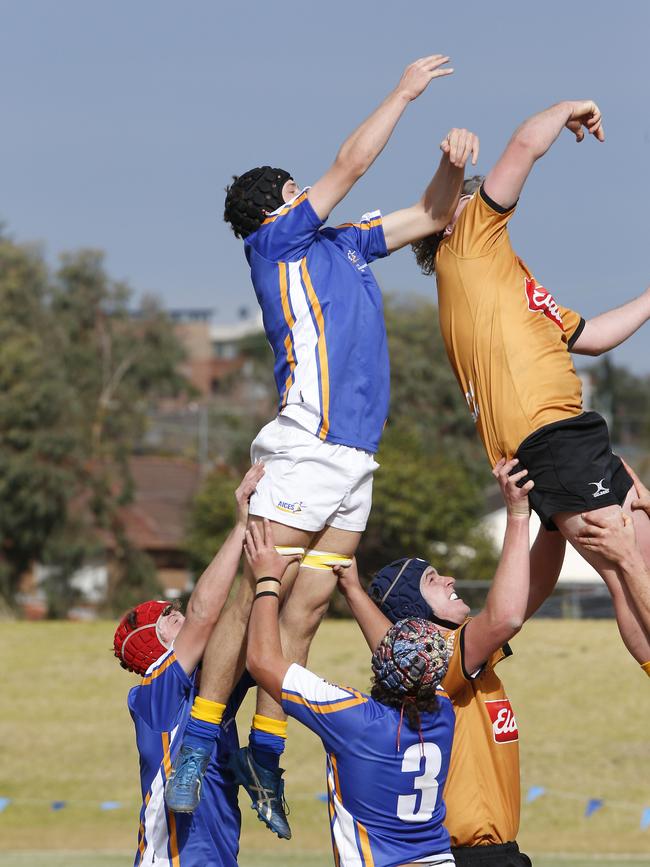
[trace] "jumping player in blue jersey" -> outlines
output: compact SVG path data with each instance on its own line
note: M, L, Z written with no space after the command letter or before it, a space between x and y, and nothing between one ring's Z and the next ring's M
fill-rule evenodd
M345 867L396 867L400 865L453 865L449 836L443 825L445 810L442 793L449 765L454 724L453 706L440 684L447 671L448 653L445 641L435 625L425 620L405 619L394 625L376 609L377 616L383 618L383 631L372 656L373 684L370 697L354 689L331 684L289 659L282 649L278 622L279 592L287 562L274 550L272 525L266 518L262 529L252 523L246 535L246 555L256 580L256 595L250 619L246 666L259 684L282 705L285 711L319 735L327 754L327 776L330 821L335 864Z
M175 815L166 809L163 798L163 789L182 738L198 688L199 674L197 668L212 630L221 612L239 565L248 515L248 500L263 474L263 467L258 464L250 469L235 493L238 507L237 522L218 553L199 580L190 598L185 617L170 603L163 601L147 601L126 614L115 632L114 651L122 666L143 676L141 683L129 691L128 707L135 726L140 765L142 804L135 865L160 865L164 867L236 867L239 842L240 818L237 800L237 786L226 766L229 754L239 748L234 716L248 688L253 682L246 674L235 687L223 712L219 738L210 753L197 755L205 769L201 805L192 815Z
M446 56L434 55L412 63L384 102L343 144L332 166L313 186L300 190L289 172L264 166L237 177L227 191L225 217L237 237L241 237L275 362L274 369L279 396L279 415L261 431L251 446L252 458L264 460L266 474L251 502L251 520L272 519L277 544L306 550L298 576L288 575L288 597L281 613L280 626L286 651L293 661L305 663L312 638L328 606L335 581L331 563L348 562L358 545L370 511L373 473L378 466L374 459L389 408L389 363L381 293L369 266L372 261L446 226L460 193L466 160L478 157L478 139L466 130L454 128L442 142L443 157L434 176L418 203L383 217L378 210L365 215L360 222L324 228L325 219L379 155L408 104L419 96L433 79L451 74ZM286 717L277 703L260 693L250 741L251 749L238 756L236 772L251 796L261 818L282 838L291 836L282 805L279 761L286 734ZM204 662L201 698L223 704L238 675L241 649L253 592L250 581L243 582L228 619L219 623ZM192 810L198 799L179 797L172 782L166 792L167 803L174 810ZM193 775L198 798L199 781L192 772L179 767L177 779L184 784Z

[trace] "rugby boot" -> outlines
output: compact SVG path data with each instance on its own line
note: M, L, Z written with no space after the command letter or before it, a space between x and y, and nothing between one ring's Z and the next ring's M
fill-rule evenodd
M236 782L244 787L252 801L251 808L257 812L258 818L280 838L291 839L291 832L287 819L288 808L284 796L284 782L282 778L283 768L276 772L265 768L255 761L249 747L243 747L231 754L227 764L235 778Z
M191 813L199 805L202 782L210 757L210 751L197 746L193 747L182 745L180 751L174 761L170 775L165 786L164 796L167 806L172 812L183 813Z

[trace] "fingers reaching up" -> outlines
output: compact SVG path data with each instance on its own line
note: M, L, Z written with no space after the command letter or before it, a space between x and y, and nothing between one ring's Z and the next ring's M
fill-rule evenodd
M581 142L584 138L585 130L599 141L603 142L605 138L604 128L602 122L602 117L600 109L593 100L584 100L571 102L571 114L566 126L576 137L576 141Z
M478 136L466 129L452 128L440 145L440 148L449 158L450 163L454 166L460 168L464 168L470 156L473 167L477 163L479 152L479 141Z
M450 61L448 56L435 54L417 60L408 66L404 72L397 87L397 91L404 95L410 100L416 99L426 88L431 81L435 78L447 76L453 73L453 68L440 68Z

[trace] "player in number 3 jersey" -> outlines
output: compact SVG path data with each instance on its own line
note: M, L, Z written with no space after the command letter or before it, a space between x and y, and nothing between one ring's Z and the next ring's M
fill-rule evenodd
M446 644L436 626L426 620L404 619L393 625L384 617L384 632L371 659L374 678L371 696L327 682L306 669L284 658L278 625L278 592L287 562L275 552L270 522L265 520L263 536L254 524L247 533L246 553L258 585L250 623L246 666L259 684L281 703L284 710L319 735L326 751L329 812L335 863L344 867L393 867L400 865L454 865L448 833L443 826L445 810L442 794L449 765L455 716L449 698L439 686L449 664Z

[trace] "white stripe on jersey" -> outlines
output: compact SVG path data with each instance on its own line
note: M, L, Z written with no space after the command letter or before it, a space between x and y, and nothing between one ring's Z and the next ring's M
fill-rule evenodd
M334 807L335 815L332 831L340 859L340 867L361 867L365 863L357 845L354 817L344 808L336 793L333 768L329 753L327 759L327 781L330 798Z
M296 693L308 702L319 705L347 699L355 698L357 694L351 691L342 688L325 680L297 663L293 663L287 671L283 682L282 689L290 693Z
M293 418L292 411L288 408L291 404L300 406L301 410L296 420L313 434L317 434L321 424L322 407L320 397L317 362L317 352L318 334L313 321L305 291L302 284L300 269L300 262L289 262L288 267L288 292L295 319L292 335L295 361L294 381L287 395L287 405L283 413ZM310 409L309 416L305 420L306 413L303 409Z
M162 766L151 785L151 796L145 810L144 819L144 830L146 847L140 864L144 867L154 864L158 867L172 867L172 863L168 856L169 836L169 831L164 801L164 789L165 781ZM170 734L170 754L172 744L178 730L178 725Z

